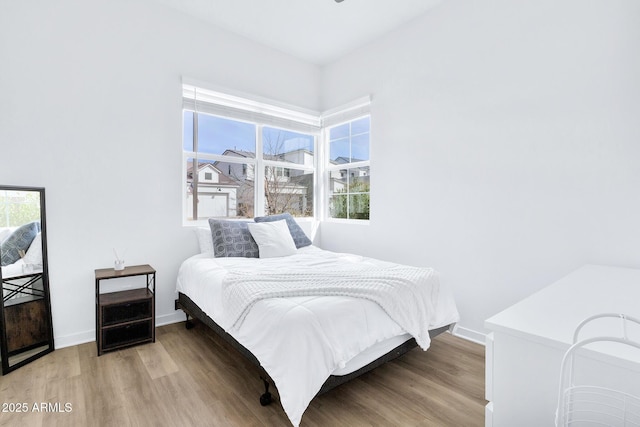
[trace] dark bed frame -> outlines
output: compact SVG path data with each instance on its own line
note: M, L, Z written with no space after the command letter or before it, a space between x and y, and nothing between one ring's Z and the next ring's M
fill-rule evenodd
M213 330L222 338L230 344L257 367L260 371L260 377L264 383L265 389L265 393L260 396L260 403L265 406L271 403L272 397L269 391L269 386L273 381L262 367L256 357L208 316L185 294L179 292L178 297L175 301L175 310L182 309L185 313L187 318L186 323L186 328L190 329L195 326L189 317L197 319ZM361 368L351 373L340 376L331 375L325 382L316 396L322 394L367 372L381 365L402 355L417 346L416 340L412 338ZM448 330L451 325L447 325L436 329L430 330L428 335L432 338Z

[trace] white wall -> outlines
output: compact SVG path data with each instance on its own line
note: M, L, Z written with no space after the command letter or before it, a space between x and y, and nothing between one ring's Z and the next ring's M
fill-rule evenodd
M175 279L180 262L198 250L193 231L181 226L181 76L186 77L312 109L318 109L319 68L143 0L58 0L54 2L43 1L3 2L0 8L0 184L42 186L46 187L49 260L54 333L57 347L94 339L94 269L113 266L112 247L118 247L129 265L150 263L158 272L157 311L160 323L174 320Z
M592 1L569 0L485 1L447 1L423 17L322 70L322 109L328 109L371 92L372 98L371 219L369 227L324 223L320 229L321 244L328 249L354 252L415 265L435 267L454 290L461 315L461 332L480 339L485 319L587 262L640 267L640 3L634 0ZM404 171L416 171L410 179Z
M180 80L182 76L316 110L328 109L368 93L373 94L372 219L369 226L323 223L318 237L326 249L354 252L415 265L436 267L456 294L464 328L482 333L484 319L586 262L640 267L640 168L634 165L640 158L640 9L638 1L449 1L419 19L322 70L144 0L61 0L2 3L0 10L0 184L46 186L54 330L58 346L94 339L93 269L112 266L112 246L125 251L128 264L151 263L158 271L158 312L160 323L174 320L173 304L176 273L181 260L198 250L191 230L181 227L181 103ZM420 172L410 179L405 176L407 169ZM318 231L314 224L304 223L305 228Z

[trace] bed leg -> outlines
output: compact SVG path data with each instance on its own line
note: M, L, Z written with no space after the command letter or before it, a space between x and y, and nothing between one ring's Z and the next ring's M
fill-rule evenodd
M176 299L174 302L175 311L176 310L182 309L186 316L186 320L185 325L186 329L192 329L195 325L190 319L189 313L185 310L181 303L179 299Z
M186 315L186 321L185 326L187 330L191 329L195 326L191 319L190 321L189 314L185 313Z
M272 401L272 396L270 392L269 393L269 388L270 384L269 384L268 380L261 376L260 378L262 379L265 387L265 393L260 396L260 403L262 406L266 406L270 404Z

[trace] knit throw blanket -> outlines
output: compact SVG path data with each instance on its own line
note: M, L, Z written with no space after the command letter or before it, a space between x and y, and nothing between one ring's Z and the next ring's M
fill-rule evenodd
M430 346L430 339L428 329L430 317L433 313L433 302L437 299L439 288L437 273L432 269L426 269L404 266L395 266L386 268L372 268L365 270L327 271L250 271L230 270L223 281L222 293L225 310L225 314L234 328L239 328L248 312L255 303L263 299L308 296L341 296L363 298L375 302L397 323L408 333L413 336L420 347L425 350Z

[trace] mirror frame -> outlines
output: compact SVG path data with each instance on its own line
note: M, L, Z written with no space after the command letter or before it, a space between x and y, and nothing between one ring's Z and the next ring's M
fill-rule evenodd
M48 265L47 246L46 212L45 203L45 187L32 187L0 185L0 191L14 191L39 192L40 208L40 218L42 246L42 283L44 294L43 298L45 305L48 338L46 342L46 348L12 365L9 364L9 360L8 341L6 327L4 299L4 280L2 277L2 271L0 268L0 284L2 299L0 306L0 355L2 359L2 374L4 375L37 359L55 350L54 343L53 328L50 297Z

